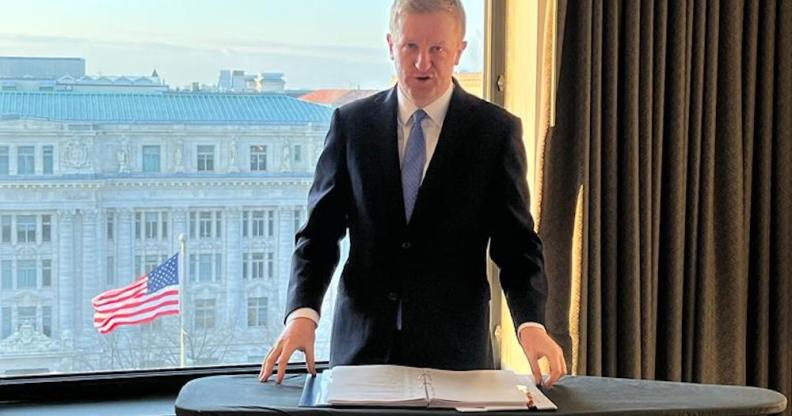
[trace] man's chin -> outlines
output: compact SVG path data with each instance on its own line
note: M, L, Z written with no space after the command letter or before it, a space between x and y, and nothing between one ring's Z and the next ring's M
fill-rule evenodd
M416 106L422 107L429 104L437 98L440 94L436 94L436 90L433 85L432 87L424 86L410 86L408 93L411 99Z

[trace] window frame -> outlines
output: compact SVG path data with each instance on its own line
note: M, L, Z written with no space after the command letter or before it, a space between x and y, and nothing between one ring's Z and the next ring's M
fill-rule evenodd
M31 402L41 402L87 400L104 400L148 396L158 396L177 393L185 383L197 378L215 375L246 375L257 374L260 369L260 364L248 364L244 365L196 366L188 368L174 368L147 370L109 371L76 373L72 374L57 374L10 376L0 378L0 401ZM503 73L505 50L505 8L506 0L484 0L485 13L484 24L484 98L491 102L503 105L503 92L498 89L498 75ZM306 373L304 363L290 363L284 371L288 374ZM211 170L198 171L196 158L196 171L203 173L218 172L217 147L213 146ZM493 318L499 316L499 299L493 298ZM316 367L318 372L329 368L328 361L318 361ZM9 148L9 165L14 156ZM12 223L12 234L16 232L16 228ZM493 290L501 289L493 285Z

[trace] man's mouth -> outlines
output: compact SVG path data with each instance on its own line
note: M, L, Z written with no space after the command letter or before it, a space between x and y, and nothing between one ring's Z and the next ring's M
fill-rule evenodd
M432 78L429 76L419 76L415 78L418 79L416 80L423 82L430 80Z

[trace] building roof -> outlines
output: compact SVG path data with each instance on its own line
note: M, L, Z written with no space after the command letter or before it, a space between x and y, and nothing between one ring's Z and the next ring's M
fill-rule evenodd
M73 122L84 122L125 124L129 123L146 124L174 123L195 124L284 124L329 123L332 111L325 106L309 103L281 94L158 93L38 92L0 92L0 119L18 118Z
M318 89L299 97L300 100L338 107L342 105L358 99L367 97L377 92L377 90L342 89L341 89Z

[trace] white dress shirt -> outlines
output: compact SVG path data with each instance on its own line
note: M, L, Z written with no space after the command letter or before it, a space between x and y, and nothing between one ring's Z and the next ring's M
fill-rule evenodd
M426 150L426 159L422 179L425 175L435 151L452 95L454 86L453 82L446 91L433 102L422 108L428 115L421 121L424 134ZM419 109L403 91L401 87L397 86L398 111L397 116L397 121L399 125L397 130L399 159L401 164L413 122L412 116L415 111ZM295 318L310 318L318 327L319 313L311 308L304 307L297 309L288 315L286 320L287 324ZM542 324L534 322L525 322L519 326L518 333L527 327L538 327L544 329Z

